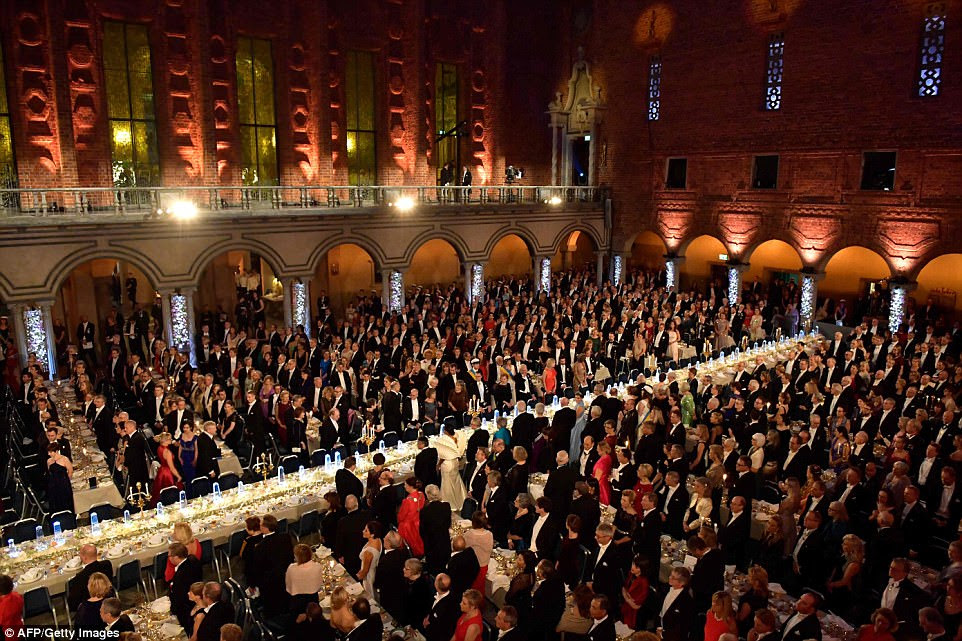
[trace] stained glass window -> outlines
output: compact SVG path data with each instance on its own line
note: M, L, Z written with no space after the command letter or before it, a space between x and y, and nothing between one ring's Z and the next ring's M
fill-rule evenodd
M442 166L449 162L459 163L458 148L459 137L455 131L459 121L458 101L459 89L458 70L456 64L438 63L436 67L435 86L435 125L436 133L439 138L445 134L451 133L438 141L437 158L437 168L439 177ZM458 175L460 167L455 166L454 174Z
M766 69L766 93L765 110L779 110L782 102L782 85L784 65L784 37L781 32L770 36L768 45Z
M937 4L929 7L928 14L923 22L923 31L921 43L920 72L918 87L918 96L923 97L931 97L939 95L942 77L942 65L945 42L945 4Z
M375 77L374 53L348 50L346 58L346 73L345 100L347 115L347 138L348 176L350 185L374 185L377 181L376 154Z
M660 116L661 81L662 63L659 56L654 56L650 58L649 67L648 98L648 120L651 121L659 120Z
M242 180L244 185L261 186L278 185L278 173L276 147L276 126L274 100L273 66L271 44L268 40L238 37L236 58L237 80L237 100L239 112L239 125L241 144Z
M3 54L2 46L0 49L0 188L16 188L18 183L15 161L9 106L7 96Z
M142 187L160 184L160 168L154 108L154 92L151 67L151 55L146 26L107 21L104 25L104 68L106 79L107 107L109 123L113 182L116 187Z

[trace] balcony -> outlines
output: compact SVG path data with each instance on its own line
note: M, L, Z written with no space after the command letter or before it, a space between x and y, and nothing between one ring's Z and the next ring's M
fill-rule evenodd
M54 224L57 219L68 219L73 222L119 222L123 220L161 219L165 217L190 218L197 216L262 216L281 213L285 216L301 214L318 215L335 212L342 215L395 208L403 212L418 207L492 209L507 208L600 208L608 196L607 187L582 187L502 185L465 187L381 186L221 186L197 187L0 189L0 225Z

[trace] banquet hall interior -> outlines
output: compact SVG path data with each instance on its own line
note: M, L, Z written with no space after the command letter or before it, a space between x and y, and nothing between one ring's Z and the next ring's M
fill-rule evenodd
M7 638L60 634L139 641L520 641L962 641L962 156L962 1L958 0L353 0L3 0L0 4L0 473L0 627Z

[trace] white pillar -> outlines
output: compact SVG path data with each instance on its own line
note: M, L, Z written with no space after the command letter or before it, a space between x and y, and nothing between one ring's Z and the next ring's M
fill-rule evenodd
M391 293L391 276L394 270L390 269L381 269L382 279L382 306L386 309L390 309Z
M472 304L482 301L486 298L486 290L484 278L484 264L475 262L472 266L471 273L471 282Z
M538 255L533 258L534 265L535 281L535 291L540 292L544 291L550 293L551 281L551 256Z
M666 256L665 264L666 276L666 288L678 290L680 281L680 264L684 261L684 257L676 256Z
M45 309L42 304L37 306L21 305L15 306L20 308L18 315L22 329L23 362L25 366L30 353L35 354L38 365L46 372L50 373L50 353L48 336L52 335L52 324L48 334L48 324L45 320L44 315ZM49 315L49 306L46 309Z
M392 313L400 312L405 303L405 295L403 273L397 270L392 270L390 276L390 288L389 311Z
M749 266L742 264L734 264L730 263L728 266L728 289L727 289L729 304L733 305L737 304L740 300L742 284L742 272Z
M183 288L182 292L186 300L187 322L188 340L190 360L192 367L197 367L196 347L193 343L193 339L196 334L195 311L193 299L193 295L196 289L192 287L188 288Z
M811 331L814 327L814 315L817 304L817 296L818 282L824 275L824 273L808 273L802 272L801 294L798 313L799 315L799 329L806 332Z
M308 286L304 279L296 278L291 280L290 285L290 294L286 298L290 299L292 312L291 315L291 325L295 332L298 325L302 325L309 336L310 332L310 300Z
M14 331L17 338L17 344L20 357L20 367L22 368L26 366L28 354L26 327L24 321L24 313L27 306L23 304L15 303L9 305L13 316Z
M612 253L610 264L610 273L609 277L612 283L615 287L619 287L624 282L624 270L626 262L625 258L625 254L621 252Z
M606 252L602 251L595 251L596 259L596 283L600 287L604 279L604 265L606 254Z
M904 319L905 307L905 301L908 293L914 290L918 283L900 282L890 282L889 323L889 329L894 334L898 332Z

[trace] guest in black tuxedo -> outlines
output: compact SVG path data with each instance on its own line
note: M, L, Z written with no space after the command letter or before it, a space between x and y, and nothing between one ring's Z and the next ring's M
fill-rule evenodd
M420 512L419 532L424 544L426 560L425 565L429 572L436 573L444 569L451 555L451 540L449 532L451 525L451 505L441 499L440 489L435 485L431 485L425 488L427 503Z
M563 523L566 516L570 513L569 509L572 501L572 497L577 479L577 471L569 465L569 456L566 450L557 451L556 458L557 467L549 472L544 489L544 496L551 500L553 514L559 526Z
M112 563L108 560L99 560L97 548L92 544L84 544L78 552L83 568L67 582L67 606L72 611L76 611L79 604L89 599L88 580L92 574L99 572L109 577L113 575Z
M512 517L511 512L511 504L507 493L501 486L501 474L495 470L487 474L488 488L482 505L496 544L507 546L507 537Z
M498 612L495 617L495 627L498 631L497 641L521 641L527 638L527 636L518 625L519 623L519 612L514 606L508 605L504 605Z
M616 637L614 619L609 612L612 602L606 595L602 594L593 598L591 602L589 613L592 619L592 624L587 634L588 641L614 641Z
M192 584L202 580L202 567L200 561L188 552L186 546L178 542L170 545L168 549L168 557L175 569L173 577L169 585L169 596L171 604L171 611L185 631L192 630L192 623L191 612L193 605L188 595Z
M365 544L362 532L367 523L373 519L373 514L366 509L359 509L359 498L349 494L345 500L344 505L348 513L338 521L336 531L336 539L332 548L334 555L349 572L355 574L360 570L361 564L359 556Z
M462 474L462 479L469 494L477 503L480 506L483 499L487 482L487 471L486 467L487 457L487 447L480 446L475 449L471 462L467 464Z
M434 583L436 594L428 614L423 621L423 631L426 641L449 641L454 634L461 613L460 606L460 597L451 592L451 579L448 575L441 573L436 578Z
M618 555L617 547L613 543L614 527L608 523L602 523L595 528L595 539L597 543L597 549L590 555L586 564L583 579L595 593L607 596L610 603L617 603L624 580Z
M129 616L123 613L121 603L119 599L115 597L111 597L103 600L100 609L100 616L108 631L119 634L125 632L135 632L135 627Z
M820 590L826 573L826 563L824 545L824 537L822 531L822 517L818 511L806 513L803 528L799 535L791 554L796 575L799 582L799 587Z
M437 451L434 447L430 447L427 437L418 438L416 447L419 451L415 458L414 467L414 475L426 487L429 485L440 485L440 477L438 469L438 455Z
M477 556L474 550L467 546L463 536L455 536L451 543L452 553L447 565L446 573L450 578L450 589L458 601L465 591L470 588L478 575L480 568Z
M913 581L908 578L910 563L906 558L897 558L891 561L888 574L890 580L882 590L880 602L880 606L891 609L900 623L898 639L912 639L919 632L918 619L918 613L920 609L929 603L929 597Z
M125 434L124 439L126 446L124 452L124 466L128 473L127 483L128 493L139 483L144 492L149 488L149 447L146 437L137 428L136 422L132 420L127 420L124 425Z
M335 474L335 488L343 504L348 495L352 495L359 499L364 496L364 488L363 484L355 474L356 466L356 457L350 456L343 462L343 468L337 470Z
M669 589L663 601L659 616L662 641L688 641L692 632L697 629L696 612L694 600L689 587L691 580L691 573L686 567L677 567L672 569L668 583Z
M291 537L287 532L277 532L278 522L274 515L268 514L261 519L262 540L255 548L252 567L247 570L249 587L258 589L265 614L270 617L286 612L289 596L286 590L286 573L288 566L294 562L293 545Z
M632 534L633 542L633 550L635 554L639 554L650 560L660 559L661 551L661 544L660 540L663 524L658 508L658 496L651 491L642 496L641 503L642 512L639 516L637 526ZM652 562L649 566L649 580L658 578L658 563Z
M555 630L562 616L565 605L565 586L553 562L545 559L538 563L535 570L536 581L532 599L532 611L543 625L537 626L531 631L534 638L552 641L558 637ZM540 634L536 627L542 628Z
M817 617L817 613L821 600L817 594L810 592L804 592L796 602L795 607L796 613L786 621L781 630L780 641L807 641L811 640L822 641L821 625Z
M219 469L217 460L220 456L220 451L216 444L214 437L217 432L217 424L212 421L208 421L203 424L203 430L197 434L197 438L195 460L195 478L202 477L207 477L213 479L219 475Z
M697 613L706 612L710 607L712 595L716 592L724 589L724 574L725 558L721 551L716 548L710 547L700 535L689 538L687 545L690 553L698 559L692 572L691 579L691 586Z
M560 542L560 529L557 521L552 514L552 501L546 496L541 496L535 502L535 518L532 528L531 540L528 548L535 553L539 559L555 560Z
M395 589L403 582L403 569L405 561L410 557L410 553L397 531L389 531L384 538L384 551L379 559L375 579L375 588L379 590L381 606L399 620L401 616L403 606L402 591Z
M757 490L757 478L755 473L751 471L751 461L749 457L744 455L738 457L736 464L736 477L732 487L729 493L729 502L733 496L743 496L749 504L755 498Z
M662 506L661 511L664 524L663 531L676 539L681 539L685 533L683 528L685 516L689 506L689 496L686 488L681 485L681 480L677 472L671 471L665 475L665 485L661 488L659 504Z
M731 502L729 520L718 530L718 541L725 557L726 565L734 565L742 572L747 571L747 545L750 539L751 529L751 512L747 511L745 498L736 495Z
M196 632L197 641L220 641L222 625L234 622L234 609L230 601L222 601L221 594L221 583L211 581L206 583L203 589L202 604L205 610L205 615Z

